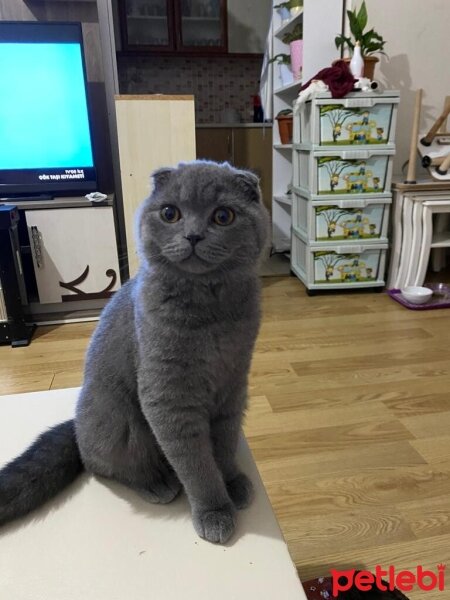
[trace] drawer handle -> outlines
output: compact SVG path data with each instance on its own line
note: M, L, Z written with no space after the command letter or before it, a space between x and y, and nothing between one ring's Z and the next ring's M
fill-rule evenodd
M340 246L336 247L336 252L339 254L347 254L362 253L363 251L363 247L359 245L354 245L356 246Z
M341 200L336 203L336 204L339 208L343 209L348 208L365 208L368 206L369 202L366 200L359 200L345 201Z
M374 99L368 98L360 98L356 99L346 99L344 102L344 106L347 108L361 108L372 107L376 104L375 103Z
M342 151L341 154L342 159L352 160L353 159L369 159L371 155L370 151L364 150L351 151L353 150L349 151Z
M43 267L43 260L41 242L41 235L37 227L38 226L31 226L32 246L33 246L34 254L36 265L39 269Z

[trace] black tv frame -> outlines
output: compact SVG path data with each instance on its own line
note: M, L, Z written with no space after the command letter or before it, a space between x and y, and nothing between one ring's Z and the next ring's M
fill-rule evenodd
M81 22L39 21L0 21L0 42L18 42L22 41L27 43L52 42L80 43L84 84L90 139L94 163L94 167L82 167L90 178L86 180L46 181L27 183L27 170L29 175L42 169L16 169L24 175L24 181L15 183L1 183L2 175L6 170L0 169L0 200L28 200L50 198L57 196L74 196L91 192L97 190L97 181L95 163L95 141L93 137L92 120L88 91L88 82L87 78L82 27ZM45 168L46 173L61 172L60 168L55 169ZM78 168L74 164L72 168Z

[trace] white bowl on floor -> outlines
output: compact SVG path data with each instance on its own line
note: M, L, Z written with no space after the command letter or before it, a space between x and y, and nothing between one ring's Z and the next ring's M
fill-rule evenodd
M418 286L409 286L402 289L401 292L402 296L409 302L413 304L423 304L429 301L433 295L433 291L429 288Z

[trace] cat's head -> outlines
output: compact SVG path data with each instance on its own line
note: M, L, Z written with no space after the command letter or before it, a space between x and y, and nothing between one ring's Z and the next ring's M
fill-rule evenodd
M196 161L189 163L182 163L176 168L164 168L153 173L154 190L143 206L139 222L139 246L142 259L152 266L162 265L186 274L202 274L254 267L267 243L268 235L268 214L262 202L258 178L250 172L235 169L227 163L220 164L207 161Z

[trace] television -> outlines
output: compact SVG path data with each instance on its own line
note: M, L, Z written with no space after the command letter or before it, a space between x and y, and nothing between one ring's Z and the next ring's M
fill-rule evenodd
M94 163L81 23L41 22L18 22L0 21L0 198L36 198L83 194L96 190L96 175Z

